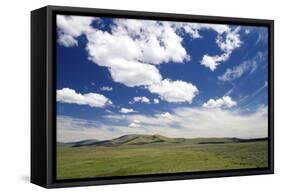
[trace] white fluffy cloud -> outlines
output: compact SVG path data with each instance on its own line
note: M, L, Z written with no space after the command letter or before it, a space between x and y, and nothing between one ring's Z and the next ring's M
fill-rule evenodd
M139 86L145 86L150 92L158 94L164 100L171 102L191 102L193 97L197 94L193 89L194 87L196 91L198 91L196 87L189 83L181 81L162 80L162 77L159 71L154 65L169 61L180 62L189 57L180 43L181 39L175 32L171 26L166 23L161 25L160 23L151 21L123 20L117 20L114 28L112 34L100 31L94 31L88 35L89 42L87 48L92 61L100 65L108 67L112 77L115 82L118 82L130 87ZM180 94L176 97L172 97L175 91ZM132 37L140 37L136 41ZM165 46L160 46L161 41ZM161 90L160 86L166 87ZM170 87L175 87L175 90L174 90Z
M135 109L127 108L121 108L119 112L125 114L137 112L138 111L133 110Z
M240 47L241 43L242 43L240 39L239 30L240 32L240 27L236 27L235 29L227 31L225 37L223 36L218 36L216 40L216 42L220 49L226 53L232 54L231 53L232 51L237 48Z
M229 58L229 54L227 53L225 53L221 55L210 56L207 54L204 55L201 61L201 64L208 68L212 71L214 71L220 63L221 62L225 61Z
M112 91L114 89L111 87L104 86L100 88L100 90L105 91Z
M240 29L239 27L232 29L227 25L215 24L211 24L189 23L175 23L176 28L181 29L183 29L185 33L189 34L192 38L196 39L197 38L204 38L200 35L200 31L207 30L212 30L216 32L217 34L216 43L220 49L223 53L220 55L211 56L207 54L206 54L202 57L201 64L213 71L217 68L217 66L228 59L233 51L234 50L240 46L242 42L241 42L239 33Z
M234 101L233 101L231 97L227 96L223 96L222 98L216 99L211 99L209 100L205 103L203 105L204 108L230 108L237 105L238 104Z
M113 29L113 36L120 36L131 37L134 39L135 47L138 48L137 59L143 62L153 64L159 64L170 61L177 62L182 62L185 60L190 60L190 57L187 53L185 48L181 45L182 39L177 33L175 29L170 22L166 22L143 20L135 20L131 19L129 20L123 19L114 20L116 25Z
M177 33L177 28L173 27L173 23L143 20L121 19L116 19L111 27L111 32L103 31L93 28L90 24L95 18L83 22L86 25L76 26L81 29L74 32L70 30L76 23L74 17L70 19L66 15L58 25L60 30L59 37L59 41L63 38L64 34L71 36L73 40L82 33L87 36L87 50L89 55L89 59L100 66L107 67L114 81L130 87L142 86L151 92L159 95L164 100L171 102L191 102L197 93L198 89L193 84L182 81L163 80L161 75L156 65L169 62L181 63L185 61L189 61L190 57L185 49L182 45L182 39ZM177 91L178 96L173 99L173 91ZM73 46L76 45L72 43L64 46ZM161 85L166 88L160 90ZM172 86L176 88L175 90L170 89Z
M129 87L143 86L152 93L158 94L161 99L170 102L187 102L191 103L193 98L198 94L198 89L193 84L178 80L173 81L168 79L163 79L156 65L169 62L181 63L190 60L190 56L182 45L182 39L177 32L180 30L188 34L193 38L202 38L199 32L201 30L213 30L217 32L217 36L216 43L223 53L220 55L211 56L207 54L202 57L201 64L209 68L214 71L220 63L227 60L230 56L234 49L240 47L241 43L239 33L240 28L232 29L226 25L171 22L164 22L144 20L122 19L116 19L111 27L111 32L103 31L93 28L90 24L98 18L88 17L66 16L58 16L57 21L59 32L58 42L65 46L72 46L77 45L77 37L83 34L87 37L87 50L89 55L89 59L98 65L107 67L114 81L125 85Z
M173 117L169 112L165 112L165 113L156 114L156 117L160 118L169 119L173 119Z
M88 93L84 94L76 93L76 91L72 89L66 88L62 88L64 89L57 90L57 101L59 102L66 103L70 103L82 105L88 105L92 107L104 107L104 106L112 104L111 100L105 97L104 95L95 93Z
M154 98L153 100L154 104L159 104L160 101L158 100L160 99Z
M217 37L216 42L218 46L221 50L223 53L220 55L211 56L207 54L204 55L200 63L206 67L210 68L211 71L214 71L217 67L219 65L223 62L229 59L230 56L235 49L240 47L242 43L239 33L240 29L241 28L237 27L233 30L229 29L231 28L225 29L224 33L219 33Z
M239 65L232 68L233 69L227 68L227 69L224 74L223 74L219 76L218 75L218 79L224 81L231 81L236 79L240 77L247 72L252 73L258 68L258 64L262 62L265 58L263 53L259 52L258 53L254 58L243 62Z
M192 38L196 39L197 38L204 38L201 36L199 31L204 30L213 30L219 34L223 34L225 32L229 31L230 29L228 25L217 24L213 24L195 23L175 23L176 28L181 29L183 29L185 33L189 34Z
M192 103L192 99L198 94L198 90L197 87L190 83L189 83L182 81L172 81L168 79L166 79L159 82L161 83L150 85L148 88L150 92L154 93L159 94L161 99L170 102L187 102Z
M77 46L78 44L76 38L83 34L84 34L91 30L90 24L95 20L97 20L98 19L94 17L82 16L67 16L57 15L57 24L59 36L58 37L58 43L66 47Z
M107 67L111 75L112 79L116 82L118 82L130 87L147 85L159 82L162 78L161 75L156 67L147 63L134 60L139 54L140 51L136 44L132 38L128 36L114 35L107 32L99 31L94 31L91 33L87 34L88 40L87 49L90 59L95 63L101 66Z
M131 104L138 102L143 103L150 104L150 100L146 97L144 96L140 96L142 97L134 97L132 102L131 100L130 103Z

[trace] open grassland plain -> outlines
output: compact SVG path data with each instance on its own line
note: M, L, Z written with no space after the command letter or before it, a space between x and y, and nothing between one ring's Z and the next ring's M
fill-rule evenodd
M264 168L268 166L268 140L247 141L243 142L239 141L234 141L235 139L218 138L208 139L163 139L155 141L148 140L137 141L135 137L134 143L107 144L108 142L100 144L77 146L64 146L60 144L57 145L57 180L84 178L106 177L117 176L141 175L152 174L169 173L186 172L205 171L252 168Z

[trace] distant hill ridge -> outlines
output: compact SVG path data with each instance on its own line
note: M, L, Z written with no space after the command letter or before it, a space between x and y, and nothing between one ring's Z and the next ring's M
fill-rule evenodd
M95 139L86 139L88 140L84 140L75 142L70 142L64 143L60 142L56 143L60 146L71 147L76 147L87 146L97 142L99 142L99 140Z
M100 141L96 139L89 139L81 141L65 143L59 142L57 142L57 145L63 147L72 147L93 146L111 146L132 145L137 145L156 144L160 144L167 143L165 144L180 143L201 144L221 144L226 143L245 142L260 141L264 141L268 139L269 138L256 138L250 139L228 138L195 138L191 139L181 138L170 138L165 136L154 134L156 135L144 135L134 134L130 134L128 135L124 135L117 138L115 138L108 140L102 140Z

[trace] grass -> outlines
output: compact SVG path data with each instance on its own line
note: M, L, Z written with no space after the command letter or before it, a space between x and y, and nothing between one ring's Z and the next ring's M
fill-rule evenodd
M109 147L100 146L92 147L57 147L57 179L90 178L98 177L117 176L152 174L165 173L187 172L198 171L223 170L230 169L257 168L268 167L267 141L227 143L221 144L199 144L192 142L168 143L160 143L141 145L124 145Z

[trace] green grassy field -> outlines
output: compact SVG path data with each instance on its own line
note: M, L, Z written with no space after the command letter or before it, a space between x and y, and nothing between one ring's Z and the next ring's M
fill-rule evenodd
M57 146L57 179L90 178L96 177L119 176L134 175L181 172L203 171L218 170L233 169L254 168L267 167L268 164L267 141L239 142L215 143L198 144L199 139L184 141L151 143L147 144L139 145L124 144L116 146L87 146L79 147ZM215 140L220 142L220 139Z

